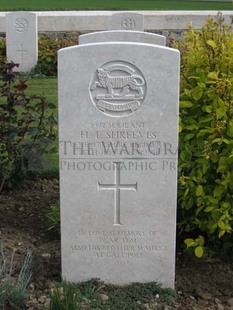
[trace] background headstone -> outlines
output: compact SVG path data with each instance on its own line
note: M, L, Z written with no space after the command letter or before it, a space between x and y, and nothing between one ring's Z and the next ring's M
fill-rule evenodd
M128 31L118 30L114 30L112 31L103 31L90 33L82 35L79 36L79 44L83 44L99 42L117 41L134 42L153 44L155 44L165 46L166 42L166 38L164 36L151 33L149 33L138 31Z
M27 12L16 12L12 13L7 13L6 18L6 40L7 60L19 64L19 68L15 68L14 70L25 72L29 72L37 64L38 54L38 44L37 21L37 16L35 13Z
M121 285L133 282L143 282L157 281L168 287L174 287L175 264L177 168L179 73L179 52L173 49L149 44L118 42L81 45L60 50L58 54L59 100L59 121L61 212L62 276L69 281L76 282L97 278L109 283Z
M121 12L119 13L114 13L109 19L108 31L109 30L125 30L140 31L144 31L144 15L139 13L129 12Z

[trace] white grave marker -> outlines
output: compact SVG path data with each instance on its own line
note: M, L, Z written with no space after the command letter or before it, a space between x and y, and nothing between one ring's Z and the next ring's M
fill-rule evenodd
M140 31L144 31L144 15L139 13L129 12L118 12L120 13L115 13L109 18L109 22L108 29L111 30L127 30Z
M116 41L135 42L144 43L155 44L165 46L166 42L166 38L163 36L151 33L148 33L140 31L128 31L118 30L115 30L111 31L104 31L96 32L85 34L79 36L79 44L83 44L101 42L110 42Z
M27 12L16 12L12 13L6 13L6 40L7 60L19 64L19 68L13 69L22 72L27 72L31 71L33 67L37 64L38 54L38 45L37 22L37 16L35 13Z
M61 215L62 263L62 275L69 281L76 282L99 278L107 283L122 285L134 282L143 282L157 281L168 287L174 288L175 262L177 168L179 73L179 51L157 45L123 42L102 43L85 44L60 50L58 54L59 104Z

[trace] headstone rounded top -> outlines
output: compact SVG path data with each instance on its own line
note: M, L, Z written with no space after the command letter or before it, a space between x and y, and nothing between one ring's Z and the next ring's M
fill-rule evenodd
M127 116L133 113L141 107L146 95L146 81L141 71L134 65L128 62L115 60L104 64L99 68L96 71L93 76L90 87L90 94L95 107L101 112L109 116L118 117Z
M112 42L116 41L123 42L134 42L143 43L154 44L164 46L166 45L166 39L164 36L156 34L133 30L111 30L109 31L101 31L84 34L79 36L79 44L83 44L101 42Z

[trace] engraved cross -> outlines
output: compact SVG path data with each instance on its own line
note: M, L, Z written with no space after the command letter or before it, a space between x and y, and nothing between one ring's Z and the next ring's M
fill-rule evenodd
M114 210L114 225L122 225L120 221L120 196L121 190L132 190L137 191L137 182L133 184L121 184L120 179L120 162L116 162L114 163L115 171L115 182L112 184L100 184L98 181L98 190L114 190L114 203L115 201Z
M20 49L19 50L15 50L20 53L21 58L21 62L19 63L23 63L23 56L25 55L22 55L28 51L23 49L23 44L20 44Z

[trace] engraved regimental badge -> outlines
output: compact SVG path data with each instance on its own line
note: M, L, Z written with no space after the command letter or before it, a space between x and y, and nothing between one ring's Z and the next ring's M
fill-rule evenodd
M123 20L122 18L121 25L121 29L128 30L132 30L136 27L136 23L134 19L130 18L124 18Z
M16 31L22 33L20 32L24 32L27 31L29 26L28 21L24 18L17 18L14 24L14 28Z
M97 109L103 113L110 116L117 117L128 116L137 110L142 104L145 98L146 92L146 82L144 77L140 70L130 63L121 61L113 61L105 64L96 70L96 71L90 85L90 91L93 102Z

